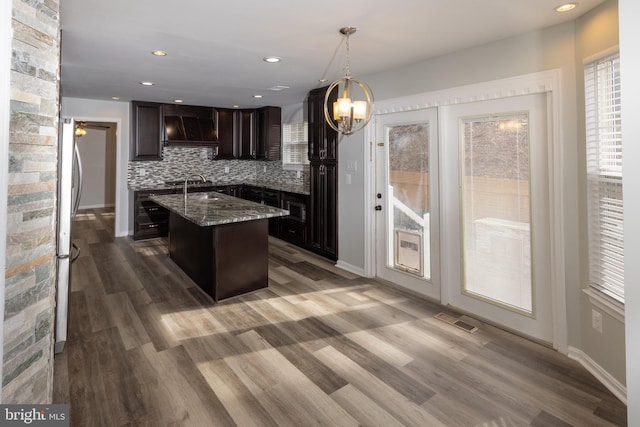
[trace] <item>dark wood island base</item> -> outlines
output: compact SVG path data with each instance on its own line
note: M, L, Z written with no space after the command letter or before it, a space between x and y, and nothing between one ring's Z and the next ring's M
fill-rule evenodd
M224 224L204 227L196 224L171 211L169 221L169 256L194 282L217 302L224 299L268 287L268 220L264 219Z

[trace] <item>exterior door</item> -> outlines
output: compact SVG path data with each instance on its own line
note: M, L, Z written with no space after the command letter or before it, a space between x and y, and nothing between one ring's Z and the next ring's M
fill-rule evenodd
M438 144L437 109L431 108L376 116L376 210L376 272L377 276L439 300L440 292L439 278L438 163Z
M546 104L546 95L538 94L443 107L443 163L447 217L444 224L445 268L443 275L445 301L457 308L523 334L549 343L553 342L551 291L549 169Z

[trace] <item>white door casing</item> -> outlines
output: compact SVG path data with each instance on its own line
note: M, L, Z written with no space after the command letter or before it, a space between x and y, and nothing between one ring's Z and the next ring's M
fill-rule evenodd
M503 79L462 86L376 102L376 115L461 104L483 100L509 97L539 93L546 94L547 105L549 172L551 256L550 276L552 299L553 347L566 354L568 350L567 337L567 330L564 258L564 244L562 166L563 150L560 125L562 121L561 84L561 70L556 69ZM365 180L365 203L367 214L364 219L364 272L367 277L376 276L376 256L375 245L376 227L375 194L376 168L375 127L369 124L364 131L364 159L364 175L370 178ZM448 225L448 207L442 202L448 198L452 191L458 194L458 188L451 188L451 184L440 180L439 191L441 196L440 225L441 229L446 229ZM447 269L451 248L447 244L446 236L441 236L440 271ZM441 293L440 302L444 305L449 305L448 293ZM440 157L442 157L442 147L440 147ZM454 256L460 256L454 252Z

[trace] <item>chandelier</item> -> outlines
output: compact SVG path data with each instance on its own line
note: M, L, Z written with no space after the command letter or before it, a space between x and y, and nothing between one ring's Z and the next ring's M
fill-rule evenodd
M349 36L356 32L356 28L352 27L344 27L338 31L346 37L346 59L345 74L343 78L332 83L328 88L325 95L324 108L325 119L331 128L345 135L349 135L363 128L371 120L373 105L373 95L370 88L365 84L357 80L351 76L350 63L350 55ZM330 98L332 91L337 88L338 99L330 105Z

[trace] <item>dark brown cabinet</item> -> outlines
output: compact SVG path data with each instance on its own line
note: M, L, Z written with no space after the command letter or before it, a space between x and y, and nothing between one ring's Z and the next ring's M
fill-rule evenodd
M211 159L246 159L279 160L281 156L281 107L268 106L255 109L233 109L133 101L131 105L132 132L131 160L162 160L162 150L164 145L177 146L203 146L212 147Z
M164 125L162 120L163 116L162 108L162 104L155 103L135 101L131 103L131 148L130 157L133 161L156 160L162 160L163 134Z
M324 99L328 86L310 91L307 100L308 114L309 150L308 157L310 161L337 160L337 132L326 124L324 113ZM337 91L334 90L329 99L330 104L337 99Z
M310 195L308 229L308 235L307 240L309 249L321 255L334 260L338 259L338 244L337 240L338 226L338 208L337 204L338 188L338 169L337 132L325 123L323 106L327 87L311 91L307 99L308 113L309 145L310 175ZM337 94L332 94L330 101L335 98Z
M246 109L240 110L218 109L218 124L219 146L217 159L231 159L235 158L246 159L280 160L281 134L281 107L264 107L259 109Z
M168 232L169 211L149 199L150 195L169 194L174 194L178 190L170 189L162 190L134 191L134 232L133 236L134 240L146 239L167 236Z
M238 145L239 159L255 159L257 154L257 141L258 115L256 110L239 110L235 112L236 116L235 138Z
M286 217L281 217L279 222L278 237L281 239L302 247L307 247L307 216L308 196L300 194L285 192L280 192L280 207L289 211L291 213Z
M281 160L281 154L282 127L281 120L281 107L268 106L257 109L258 125L257 145L255 158L269 160Z
M238 152L235 137L237 123L236 110L228 109L217 109L218 143L218 149L215 159L234 159L238 157Z

